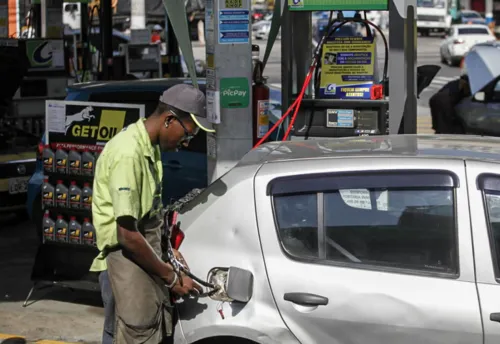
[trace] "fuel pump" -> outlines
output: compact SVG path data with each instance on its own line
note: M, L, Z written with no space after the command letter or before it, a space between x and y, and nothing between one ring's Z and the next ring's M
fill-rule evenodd
M252 45L253 73L253 78L252 93L253 97L252 102L252 123L253 145L254 145L265 136L269 129L269 114L270 90L266 83L266 81L262 74L263 72L263 62L259 60L259 45Z

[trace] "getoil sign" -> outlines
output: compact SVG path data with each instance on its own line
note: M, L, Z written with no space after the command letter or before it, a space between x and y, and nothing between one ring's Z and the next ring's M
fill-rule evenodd
M86 102L62 101L46 101L46 134L49 143L85 144L86 145L104 145L125 127L135 122L140 118L144 117L144 105Z

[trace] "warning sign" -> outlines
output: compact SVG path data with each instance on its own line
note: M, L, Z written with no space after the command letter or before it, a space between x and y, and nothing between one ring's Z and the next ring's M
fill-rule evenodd
M125 127L143 117L145 112L144 105L86 102L62 101L53 101L51 100L46 102L46 137L48 142L52 145L57 143L58 148L68 149L73 148L82 149L99 150L112 138Z

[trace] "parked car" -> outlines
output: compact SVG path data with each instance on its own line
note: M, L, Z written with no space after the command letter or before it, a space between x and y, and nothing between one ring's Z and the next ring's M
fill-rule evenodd
M131 104L144 104L146 116L153 113L158 103L159 98L163 91L178 83L191 83L191 79L169 79L163 78L159 79L112 81L76 84L68 88L66 100L71 101L78 101L101 102ZM203 188L207 186L206 134L201 131L191 142L189 147L183 149L179 152L162 153L163 169L163 189L162 200L166 204L178 199L186 194L194 188ZM28 189L28 195L26 203L29 215L36 225L41 225L42 214L40 189L43 182L43 166L41 156L45 142L45 135L38 146L38 154L35 171L30 170L27 175L33 174L29 180ZM281 92L274 90L271 94L271 125L281 117L280 109L277 103L281 104ZM205 79L198 79L200 89L205 93ZM277 138L276 134L271 136L271 141ZM37 229L37 233L41 233L41 229Z
M496 41L494 42L479 44L473 47L464 58L464 67L462 72L468 75L471 92L471 96L464 99L455 107L456 112L465 133L480 135L500 136L500 108L498 105L500 101L500 63L500 43Z
M194 275L205 276L214 267L235 266L253 273L253 293L249 302L222 302L206 298L180 300L177 305L179 320L175 333L175 343L291 343L343 343L469 344L498 343L500 339L500 271L500 139L486 137L398 135L378 137L356 137L343 139L273 142L250 151L238 165L207 188L182 210L179 219L185 232L185 239L180 248Z
M486 25L486 21L484 17L482 17L480 13L476 11L470 10L461 10L460 13L461 22L464 24L479 24Z
M37 144L37 139L32 135L16 127L14 121L6 120L1 121L0 130L0 213L16 213L25 216L28 184L28 180L35 170L36 162L35 148Z
M459 24L457 25L452 25L446 37L442 42L440 46L440 52L441 62L453 66L457 66L470 48L477 44L496 40L495 36L487 26L476 24Z

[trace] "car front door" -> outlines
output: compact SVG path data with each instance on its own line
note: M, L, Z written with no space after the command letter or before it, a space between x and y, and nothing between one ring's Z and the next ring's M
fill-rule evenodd
M500 170L499 165L472 161L467 161L467 170L471 216L473 236L475 263L478 290L485 336L484 344L498 344L500 340Z
M309 160L305 163L295 162L271 163L264 165L256 176L255 189L259 232L270 285L278 308L286 325L302 343L369 344L403 343L408 344L437 343L480 344L483 338L479 306L475 284L465 171L463 161L416 160L379 158L375 160L343 159Z

